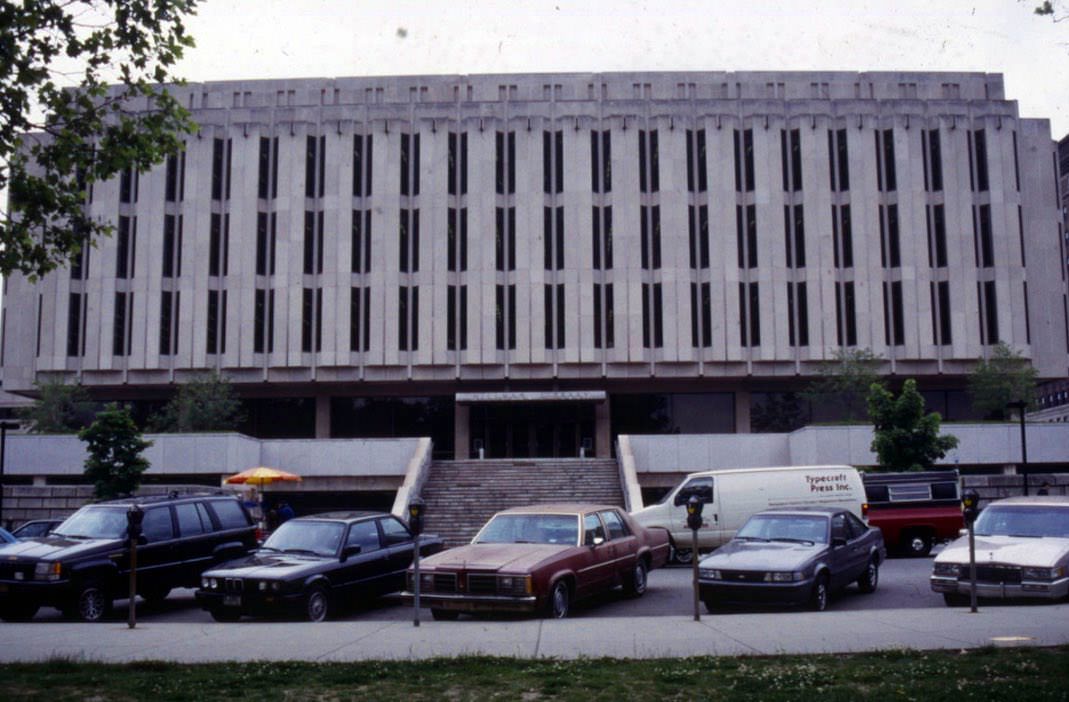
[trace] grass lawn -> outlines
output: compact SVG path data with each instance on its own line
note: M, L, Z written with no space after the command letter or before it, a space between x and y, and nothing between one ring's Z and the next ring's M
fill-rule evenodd
M754 700L880 700L982 700L1069 700L1069 647L1038 649L986 649L957 652L894 652L833 656L746 657L639 660L590 659L574 661L491 658L455 658L418 662L178 664L147 662L117 665L57 660L44 663L0 665L0 692L5 700L211 700L315 699L320 700L534 700L557 699L606 700L638 699L652 701L668 699Z

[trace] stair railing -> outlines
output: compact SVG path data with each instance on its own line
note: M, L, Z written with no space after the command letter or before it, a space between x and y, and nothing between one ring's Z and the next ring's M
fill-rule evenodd
M418 439L416 448L408 463L403 483L398 490L391 510L392 514L407 523L409 501L420 494L428 476L432 453L432 440L428 437L422 437Z
M637 477L635 462L628 435L618 435L617 440L617 462L620 473L620 479L626 510L630 512L640 509L644 506L641 490Z

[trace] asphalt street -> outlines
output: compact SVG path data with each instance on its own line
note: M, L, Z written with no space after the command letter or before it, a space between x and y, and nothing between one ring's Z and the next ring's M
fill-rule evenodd
M54 610L43 610L32 623L0 624L0 661L86 660L97 661L164 660L182 662L249 660L289 660L330 661L408 659L466 655L569 658L586 657L644 658L701 655L771 655L791 653L835 653L895 649L957 649L985 646L1054 645L1069 644L1069 604L982 604L979 613L944 606L940 597L927 589L931 558L887 561L877 593L865 596L852 587L831 602L828 611L819 613L787 608L728 609L693 620L689 569L673 568L652 572L647 595L635 601L614 594L575 607L572 618L560 621L521 617L465 618L455 622L433 622L424 610L419 628L413 625L411 611L388 598L321 624L296 621L243 619L240 623L216 623L196 606L190 590L177 591L160 607L139 606L139 623L134 630L127 629L125 602L119 602L111 620L100 624L65 623Z

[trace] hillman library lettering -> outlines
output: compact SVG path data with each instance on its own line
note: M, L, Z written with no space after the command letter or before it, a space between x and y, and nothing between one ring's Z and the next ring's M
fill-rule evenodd
M965 390L967 373L1000 339L1030 359L1044 379L1065 377L1069 363L1064 240L1059 211L1056 150L1047 120L1020 118L997 73L751 73L690 72L392 77L189 84L174 89L200 126L181 153L153 170L94 185L85 203L92 215L115 224L115 233L72 265L35 282L13 275L4 282L3 389L32 394L35 379L79 379L99 398L131 401L142 416L157 408L183 377L218 368L247 401L246 433L258 437L432 437L436 457L610 457L616 434L784 432L791 422L835 420L839 407L809 406L795 396L839 349L872 349L892 377L917 377L929 407L950 420L974 419ZM798 402L797 413L774 410Z

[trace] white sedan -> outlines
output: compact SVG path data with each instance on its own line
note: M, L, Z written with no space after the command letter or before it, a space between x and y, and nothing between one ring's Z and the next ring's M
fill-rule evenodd
M974 524L977 596L984 598L1028 598L1059 599L1069 595L1069 496L1037 496L1002 499L991 503L981 513ZM935 558L930 582L933 591L942 593L948 606L959 606L967 603L970 591L969 554L968 536L963 536L949 545Z

